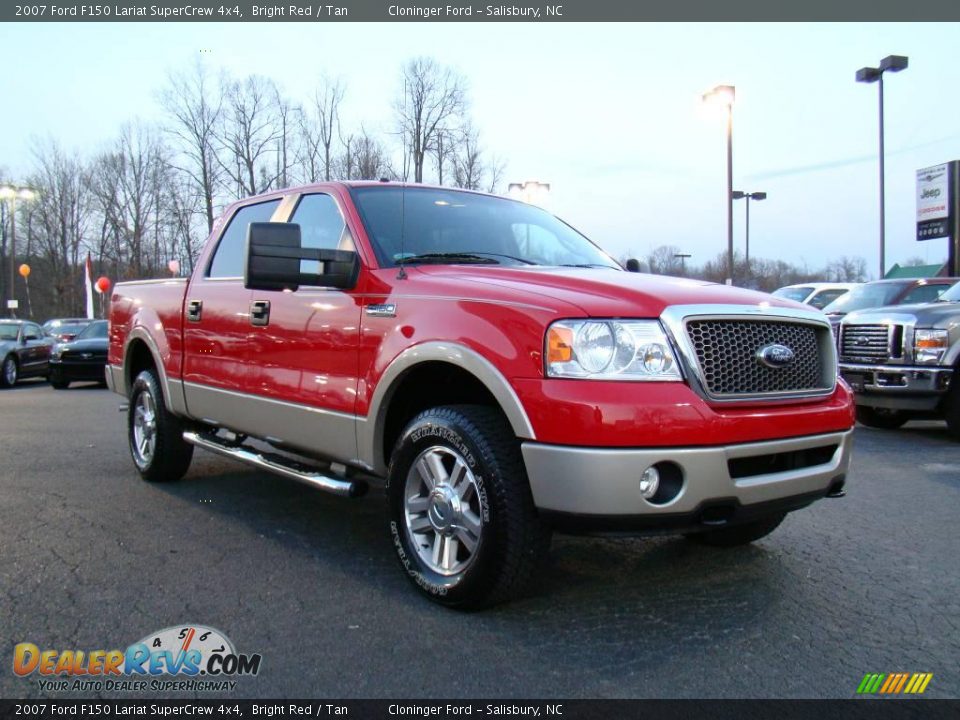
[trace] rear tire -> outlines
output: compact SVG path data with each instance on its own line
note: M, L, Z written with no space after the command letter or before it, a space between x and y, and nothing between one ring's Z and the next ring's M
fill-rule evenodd
M877 408L858 405L856 408L856 417L857 421L866 426L874 428L885 429L898 429L907 422L909 418L901 411L883 408Z
M11 354L5 358L0 369L0 387L10 388L15 385L19 377L19 367L16 358Z
M466 405L431 408L419 414L405 427L393 451L386 485L391 536L402 567L415 586L432 601L459 609L479 609L519 596L528 587L549 547L550 531L537 515L516 437L502 415L493 408Z
M143 479L150 482L171 482L181 479L188 469L192 459L193 447L182 439L183 426L180 420L166 409L155 370L149 369L141 372L133 382L128 412L128 440L132 458Z
M692 540L701 544L716 547L735 547L751 543L768 535L772 532L781 524L785 517L785 513L779 513L750 522L726 528L722 528L699 533L692 533L686 536Z

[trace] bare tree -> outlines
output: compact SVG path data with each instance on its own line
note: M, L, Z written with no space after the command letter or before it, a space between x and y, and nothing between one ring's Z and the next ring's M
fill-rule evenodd
M164 146L149 127L138 124L124 126L112 149L100 155L94 163L92 186L96 195L98 208L102 218L100 251L115 263L118 273L122 267L130 277L147 277L159 271L159 225L162 217L164 196L169 179L169 167Z
M365 128L361 127L360 133L356 135L350 135L343 139L344 151L341 160L342 173L345 179L358 180L376 180L393 174L387 158L387 153L380 140L370 134Z
M278 93L273 81L260 76L252 75L241 81L225 80L223 91L226 107L218 135L222 151L218 156L221 167L234 183L237 195L241 197L255 195L272 187L278 176L271 155L275 153L281 132L279 127L276 100Z
M198 61L190 72L169 75L168 87L160 93L160 102L170 119L166 129L175 139L182 161L173 161L177 168L186 174L198 189L202 198L208 233L212 228L215 217L215 199L223 168L217 156L216 132L222 120L223 111L222 96L210 78L205 66Z
M864 258L858 257L841 256L841 257L829 262L823 273L826 279L839 282L863 282L868 278L866 262Z
M411 161L414 182L423 182L425 158L434 147L440 127L454 125L466 108L466 83L463 77L450 68L441 66L432 58L418 57L407 62L403 67L403 94L395 106L405 150Z
M324 77L315 91L312 106L301 114L301 134L305 145L304 149L306 161L304 165L308 170L308 182L314 182L323 179L328 181L333 179L334 168L333 143L336 134L340 133L340 106L345 94L345 87L340 79L332 80Z
M292 131L296 116L302 115L300 108L292 106L288 100L282 96L278 86L274 84L274 103L276 111L277 131L279 136L277 142L275 179L278 187L285 188L291 185L289 172L294 165L294 160L297 153L297 134Z
M54 313L75 312L79 310L79 286L75 276L82 240L86 233L91 213L91 201L88 172L77 155L67 155L55 141L34 147L35 170L28 183L39 190L37 198L34 202L33 222L40 267L38 274L47 277L45 282L33 284L35 292L34 303Z
M646 259L646 263L650 273L666 275L680 276L685 273L685 269L683 259L677 256L681 253L680 248L670 245L662 245L653 249L648 255Z
M481 145L478 132L468 122L462 129L456 144L451 154L451 162L454 178L454 183L457 187L474 190L485 190L493 193L501 183L504 171L504 164L494 159L488 159L488 155Z

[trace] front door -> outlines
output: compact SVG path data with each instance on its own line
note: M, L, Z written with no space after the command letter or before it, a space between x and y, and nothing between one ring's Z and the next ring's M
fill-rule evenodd
M357 459L355 407L357 388L361 309L359 295L353 290L302 286L296 291L253 291L251 298L250 346L254 360L249 367L245 390L260 400L262 412L274 418L272 436L300 449L345 462ZM309 248L355 250L352 235L337 199L331 194L318 192L301 195L288 222L300 224L302 247ZM309 261L303 261L302 272L317 272Z

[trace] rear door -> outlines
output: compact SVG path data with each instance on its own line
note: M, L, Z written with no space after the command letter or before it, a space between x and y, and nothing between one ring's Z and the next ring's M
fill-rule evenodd
M183 370L184 392L188 413L192 416L253 433L254 429L240 427L247 403L243 393L250 380L251 364L255 358L250 350L250 292L243 285L245 240L250 222L269 222L281 207L282 197L236 207L215 243L204 253L194 272L184 301L183 316L184 359Z

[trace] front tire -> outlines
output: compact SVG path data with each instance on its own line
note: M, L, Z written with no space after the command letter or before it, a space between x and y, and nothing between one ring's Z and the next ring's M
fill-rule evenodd
M751 522L733 526L728 528L721 528L704 532L689 534L688 538L702 544L715 547L735 547L751 543L770 534L781 524L785 517L785 513L778 513Z
M183 427L179 419L167 410L155 371L149 368L141 372L133 383L128 411L128 441L134 463L144 480L151 482L167 482L179 480L186 473L192 460L193 446L182 439Z
M520 595L527 587L549 547L550 532L537 516L516 438L505 420L495 409L478 406L449 406L430 409L419 414L407 425L396 445L391 458L386 486L391 536L401 564L411 581L431 600L450 607L470 610L486 607Z
M13 355L8 355L4 360L0 369L0 386L9 388L15 385L19 377L19 368L16 359Z
M874 428L885 429L898 429L907 422L909 418L901 411L890 409L858 405L856 408L856 417L857 421L866 426Z
M54 372L49 375L48 379L53 388L59 390L63 390L68 389L70 385L70 381L63 378L60 372Z

